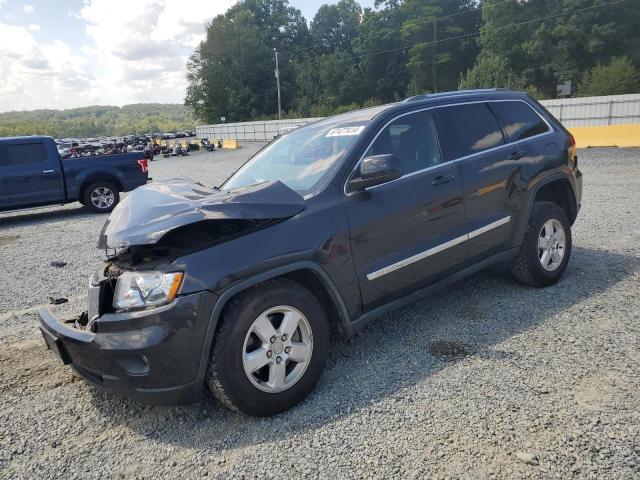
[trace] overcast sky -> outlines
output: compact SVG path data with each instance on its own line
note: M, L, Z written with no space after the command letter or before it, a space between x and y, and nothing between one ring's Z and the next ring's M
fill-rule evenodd
M214 16L225 11L237 0L31 0L27 2L16 0L0 0L0 111L46 108L68 108L98 104L120 105L143 102L182 103L186 86L185 62L204 35L205 24ZM338 0L290 0L290 4L302 10L307 20L311 19L320 5ZM373 6L374 0L362 0L362 6Z

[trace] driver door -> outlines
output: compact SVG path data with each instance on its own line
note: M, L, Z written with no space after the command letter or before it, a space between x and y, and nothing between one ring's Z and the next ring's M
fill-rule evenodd
M365 312L435 281L454 271L464 257L464 212L460 177L455 163L443 163L439 149L432 118L429 110L402 115L383 128L364 156L393 154L400 160L403 176L396 180L369 188L362 192L348 194L343 198L350 226L351 244Z

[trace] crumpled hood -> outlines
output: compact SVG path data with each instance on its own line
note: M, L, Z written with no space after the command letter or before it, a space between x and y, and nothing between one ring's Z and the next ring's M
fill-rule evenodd
M293 216L305 208L305 201L300 195L279 181L270 181L226 191L208 188L185 177L178 177L164 181L156 182L137 188L116 206L104 226L99 237L98 248L105 249L119 248L134 245L144 245L155 244L168 232L179 227L205 220L224 220L241 219L254 220L281 219Z

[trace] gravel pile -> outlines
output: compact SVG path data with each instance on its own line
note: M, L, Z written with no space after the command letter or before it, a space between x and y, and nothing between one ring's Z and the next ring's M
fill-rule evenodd
M291 478L570 478L640 478L640 212L640 150L593 149L578 152L585 177L583 209L574 228L574 252L566 275L558 285L542 290L520 287L501 266L489 269L453 286L435 296L380 319L353 340L333 340L328 367L314 393L299 407L270 419L253 419L226 411L209 398L199 405L185 408L164 408L143 406L91 388L45 350L37 326L36 308L53 298L66 297L69 302L51 308L61 318L70 317L84 308L86 279L105 255L95 248L97 234L106 217L87 214L77 205L0 215L0 478L9 478ZM219 183L259 147L253 146L234 152L200 153L187 158L158 160L150 165L155 180L183 174L209 185ZM56 261L68 263L63 268L50 265Z

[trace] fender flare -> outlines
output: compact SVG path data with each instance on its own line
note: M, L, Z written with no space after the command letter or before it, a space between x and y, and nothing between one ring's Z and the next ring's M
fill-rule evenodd
M204 389L204 382L214 338L223 309L231 298L237 294L251 287L271 279L279 277L295 271L308 270L316 274L327 290L339 314L339 320L344 331L348 331L349 315L342 296L328 274L316 263L309 261L299 261L254 275L240 281L225 289L216 301L212 311L207 329L197 375L197 383Z
M560 180L567 180L571 188L573 197L577 204L576 193L576 188L572 180L572 176L562 172L558 172L542 178L529 190L529 194L527 199L526 208L523 212L516 229L514 245L520 245L522 242L528 226L529 217L534 203L535 198L540 189L553 182Z

